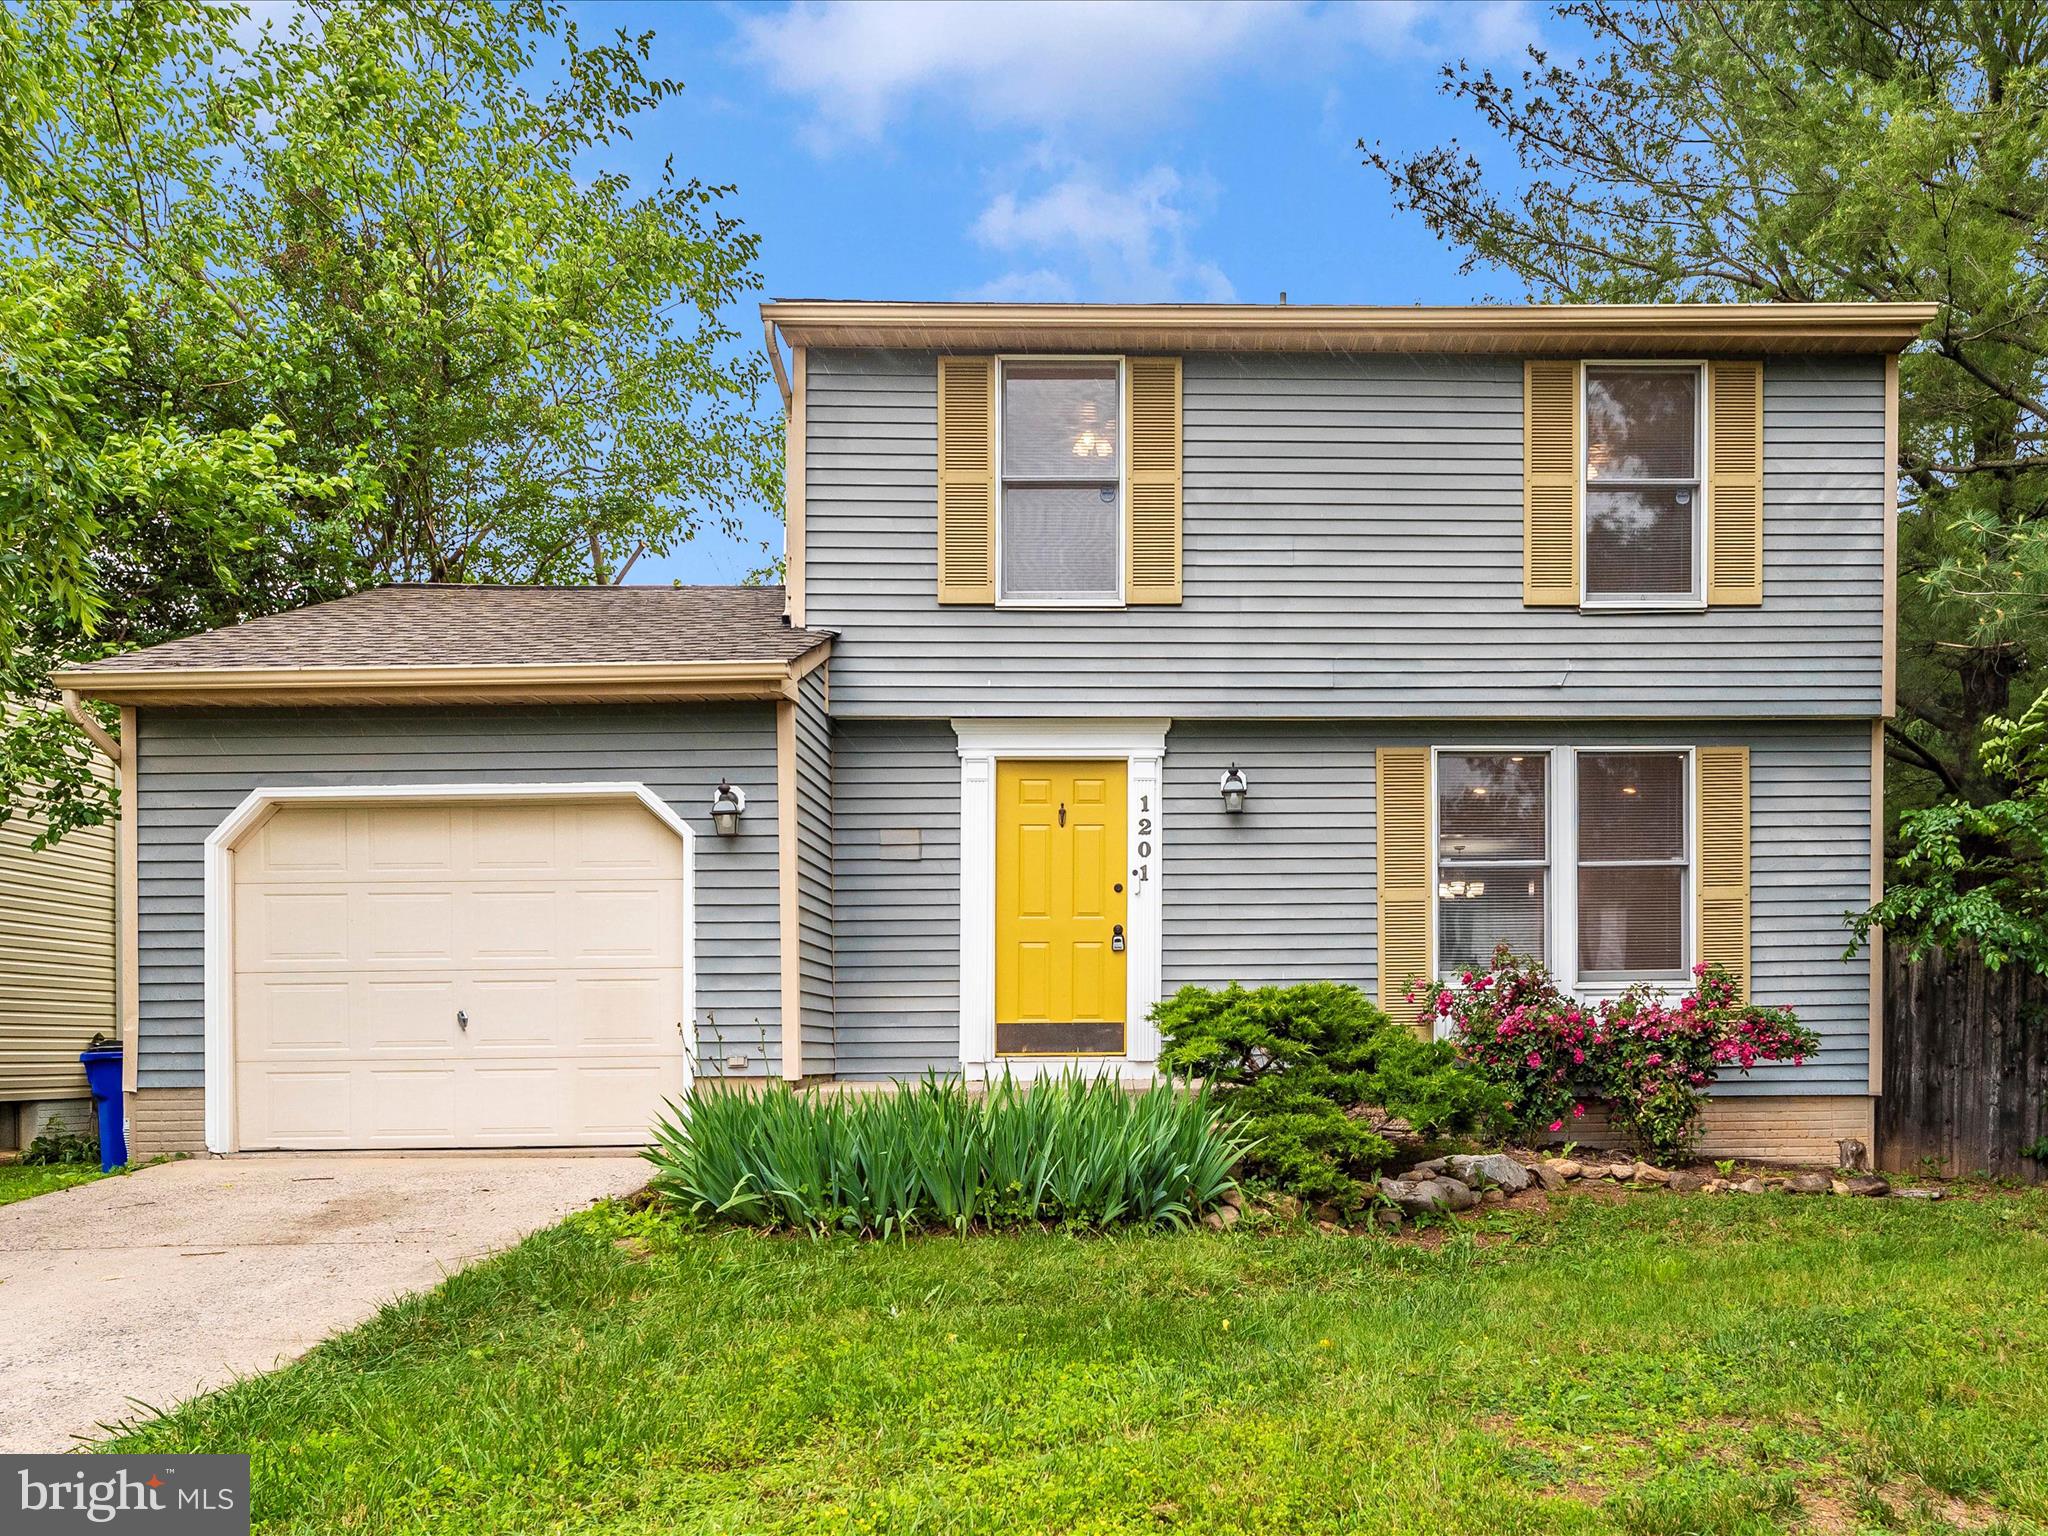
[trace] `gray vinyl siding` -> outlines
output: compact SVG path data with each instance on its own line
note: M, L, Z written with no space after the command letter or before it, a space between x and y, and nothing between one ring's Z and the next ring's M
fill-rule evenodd
M1366 730L1356 725L1277 722L1252 726L1186 721L1171 728L1164 765L1163 876L1163 987L1168 994L1184 985L1258 984L1329 980L1369 984L1377 943L1375 920L1376 820L1373 753ZM1223 811L1218 778L1234 763L1246 776L1250 790L1245 813Z
M138 721L140 1087L154 1089L203 1085L203 848L206 837L253 789L261 786L625 780L644 782L696 831L698 1054L708 1064L743 1053L748 1074L779 1071L779 993L774 706L765 704L459 709L144 710ZM714 836L707 811L721 776L746 789L749 807L734 840Z
M946 721L834 723L835 1016L840 1076L853 1079L913 1078L930 1068L952 1073L959 1071L960 901L960 771L955 734Z
M932 353L816 350L808 354L806 477L807 621L838 633L833 662L834 716L1010 714L1335 718L1869 717L1879 710L1882 635L1883 369L1878 358L1773 359L1765 366L1765 606L1685 614L1603 615L1522 606L1522 364L1515 358L1189 354L1184 364L1184 605L1064 613L935 604L936 365Z
M808 674L799 684L795 718L798 851L798 882L802 1065L805 1077L830 1075L836 1071L836 1036L834 1020L834 961L832 727L827 707L826 672L822 666Z
M1868 1082L1869 965L1864 957L1844 962L1844 913L1866 904L1869 879L1869 723L1719 725L1303 722L1176 722L1166 742L1163 836L1163 987L1343 980L1369 990L1376 984L1374 751L1378 745L1749 745L1752 754L1752 983L1759 1002L1791 1006L1823 1039L1823 1051L1801 1067L1769 1068L1722 1085L1725 1093L1863 1094ZM834 732L837 1019L841 1076L870 1079L958 1069L958 764L954 734L944 722L841 722ZM1236 817L1222 811L1217 778L1234 761L1251 781L1249 809ZM920 831L920 859L883 859L882 829Z
M1411 727L1279 723L1174 725L1165 762L1164 887L1164 987L1334 979L1372 988L1376 982L1373 748L1378 744L1572 746L1609 744L1748 745L1751 749L1753 995L1760 1003L1791 1006L1823 1039L1823 1051L1803 1065L1762 1068L1747 1080L1732 1076L1718 1091L1769 1094L1860 1094L1867 1091L1870 969L1866 955L1845 962L1845 913L1867 906L1870 875L1870 729L1867 722L1729 726L1422 724ZM1252 785L1246 812L1223 813L1216 778L1234 760Z

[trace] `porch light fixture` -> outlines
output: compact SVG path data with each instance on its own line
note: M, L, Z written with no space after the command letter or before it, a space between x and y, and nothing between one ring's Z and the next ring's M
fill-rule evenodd
M1248 792L1248 782L1241 770L1233 763L1226 773L1220 777L1220 791L1224 809L1227 813L1236 814L1244 811Z
M732 837L738 834L740 819L746 808L745 792L722 779L714 796L711 813L715 830L720 837Z

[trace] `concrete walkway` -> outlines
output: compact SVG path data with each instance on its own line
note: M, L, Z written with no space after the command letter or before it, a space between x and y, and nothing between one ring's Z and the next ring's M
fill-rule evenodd
M321 1339L366 1320L394 1297L435 1286L445 1275L599 1199L631 1192L645 1183L649 1168L636 1155L269 1154L171 1163L0 1207L0 1453L68 1451L111 1425L295 1358Z

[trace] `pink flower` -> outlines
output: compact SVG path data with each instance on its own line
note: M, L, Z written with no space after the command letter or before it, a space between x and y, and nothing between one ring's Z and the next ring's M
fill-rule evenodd
M1532 1051L1527 1056L1527 1065L1533 1069L1540 1069L1542 1066L1542 1059L1539 1053Z
M1572 1113L1575 1118L1581 1118L1585 1115L1584 1105L1574 1103Z
M1551 1132L1558 1132L1562 1130L1563 1124L1561 1119L1552 1122L1549 1128Z

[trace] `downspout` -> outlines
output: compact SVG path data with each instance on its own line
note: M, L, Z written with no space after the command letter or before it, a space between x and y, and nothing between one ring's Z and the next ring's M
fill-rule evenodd
M64 689L61 693L63 707L66 714L107 758L110 763L118 766L122 760L122 745L111 737L83 705L80 695L74 689Z

